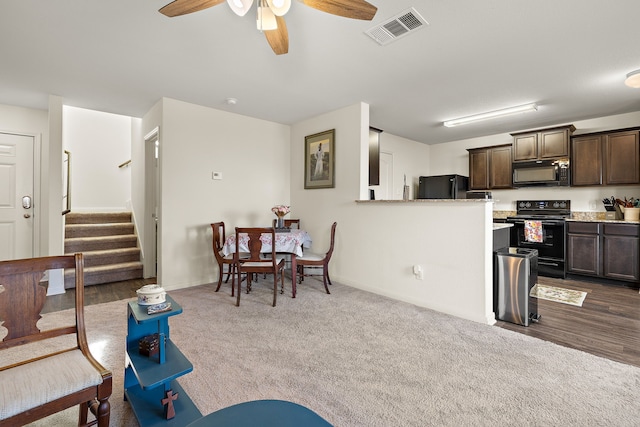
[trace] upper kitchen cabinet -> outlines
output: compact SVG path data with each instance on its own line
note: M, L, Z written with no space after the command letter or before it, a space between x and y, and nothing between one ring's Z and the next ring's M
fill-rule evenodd
M636 184L640 183L640 163L639 130L632 130L634 131L618 132L604 135L604 176L606 185L632 184Z
M469 155L469 190L502 189L512 188L512 144L506 144L497 146L468 149Z
M638 130L624 130L577 136L571 139L571 154L572 186L613 185L640 184L640 135Z
M532 160L560 158L569 156L569 143L571 135L576 129L572 124L565 126L511 134L514 138L513 143L513 161L528 161Z
M582 186L601 185L603 181L602 141L602 136L596 135L594 136L581 136L573 138L571 142L571 186Z

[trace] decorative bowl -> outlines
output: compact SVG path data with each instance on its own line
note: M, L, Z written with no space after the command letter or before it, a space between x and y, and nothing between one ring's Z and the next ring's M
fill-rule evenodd
M152 305L161 303L165 302L166 298L166 293L164 289L160 286L156 284L150 284L142 287L136 291L139 305Z

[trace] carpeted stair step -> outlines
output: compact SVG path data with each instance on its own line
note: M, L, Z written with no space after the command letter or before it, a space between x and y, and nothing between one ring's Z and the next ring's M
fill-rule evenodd
M143 278L143 268L140 259L140 251L131 212L96 212L80 213L70 212L65 217L65 253L83 252L85 256L85 285L94 285ZM71 288L75 286L73 277L65 277L65 288Z
M65 253L71 253L92 251L136 247L137 245L137 239L136 235L127 235L123 236L103 236L97 237L77 238L65 239Z
M143 278L143 267L141 262L130 262L128 263L112 264L103 266L85 267L84 272L84 282L85 286L101 284ZM73 288L75 283L72 271L69 275L65 274L65 289Z
M94 212L78 213L70 212L65 217L65 224L93 224L116 223L125 223L133 221L131 212Z
M140 262L140 250L136 247L129 248L124 248L93 251L83 251L85 268L90 267L112 264L119 264L135 262Z
M124 235L130 235L134 234L134 225L130 222L125 222L123 223L83 224L66 224L65 229L65 238L69 239L71 238L88 237Z

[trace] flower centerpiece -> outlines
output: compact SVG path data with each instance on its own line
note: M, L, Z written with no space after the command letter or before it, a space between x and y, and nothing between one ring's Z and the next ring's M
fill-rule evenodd
M282 205L278 205L271 208L272 212L277 216L277 221L276 228L284 228L284 216L288 214L290 211L290 206Z

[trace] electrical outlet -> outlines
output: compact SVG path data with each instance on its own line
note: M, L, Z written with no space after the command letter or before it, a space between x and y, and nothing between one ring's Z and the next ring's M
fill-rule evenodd
M413 268L413 273L416 279L419 280L423 280L424 278L423 270L421 266L419 265L414 265Z

